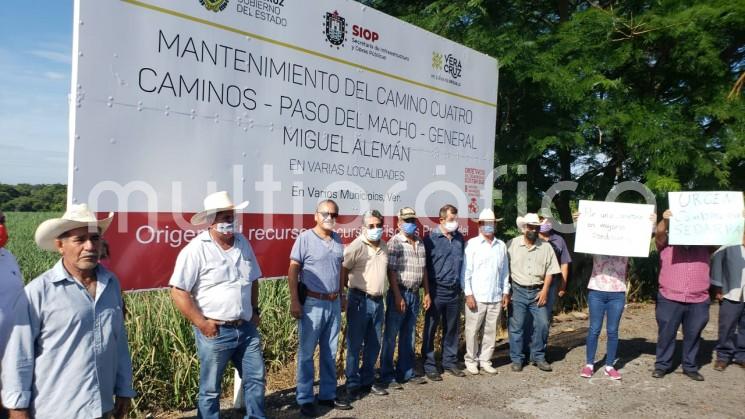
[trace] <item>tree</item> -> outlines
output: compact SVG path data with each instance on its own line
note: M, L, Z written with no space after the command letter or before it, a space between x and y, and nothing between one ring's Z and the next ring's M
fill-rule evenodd
M27 184L11 185L0 184L0 210L9 211L63 211L65 207L66 197L66 186L61 184L41 185L31 185Z
M530 209L538 209L543 192L560 179L579 181L576 197L603 199L614 184L628 180L643 182L664 201L667 190L745 189L745 100L739 95L728 95L745 67L745 2L672 0L588 1L455 0L407 1L376 0L367 3L417 25L500 59L500 75L495 157L498 164L527 164ZM570 193L561 193L553 202L563 222L570 222ZM514 197L506 194L501 206L510 218L516 215ZM522 178L514 173L501 181L508 184Z

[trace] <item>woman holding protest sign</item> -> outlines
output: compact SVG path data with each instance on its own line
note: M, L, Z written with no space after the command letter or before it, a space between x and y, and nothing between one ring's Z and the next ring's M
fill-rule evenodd
M588 286L589 329L586 341L586 364L580 372L580 377L591 378L595 371L594 366L599 337L604 319L606 323L607 342L604 374L614 380L621 380L621 374L614 368L618 344L618 334L621 317L625 308L627 287L628 257L593 254L593 267ZM653 229L656 221L656 214L652 213L649 218ZM575 222L579 219L581 213L574 213L573 217Z

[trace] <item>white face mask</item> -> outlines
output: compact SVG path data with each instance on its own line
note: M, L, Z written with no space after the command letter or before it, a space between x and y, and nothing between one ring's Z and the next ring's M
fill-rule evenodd
M226 223L228 222L224 222L222 223L217 223L214 228L216 232L223 234L233 234L235 230L235 224L234 222Z
M444 225L445 230L449 233L455 232L458 228L459 226L457 222L458 221L449 221L451 222L446 222Z

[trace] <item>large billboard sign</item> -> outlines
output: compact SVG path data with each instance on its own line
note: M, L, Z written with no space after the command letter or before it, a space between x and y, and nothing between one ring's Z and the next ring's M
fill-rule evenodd
M343 235L348 241L356 233L358 215L370 207L384 212L389 235L395 226L392 217L401 206L413 206L420 214L435 218L440 205L455 203L464 222L490 203L498 72L496 60L352 1L254 0L77 0L75 6L73 78L70 123L69 202L86 202L99 212L116 211L115 223L106 236L111 250L110 263L127 290L165 286L178 251L198 230L187 222L191 214L202 209L202 200L209 192L228 190L236 202L251 201L242 219L244 233L252 243L266 277L286 274L289 250L300 229L311 227L316 202L327 197L339 202Z

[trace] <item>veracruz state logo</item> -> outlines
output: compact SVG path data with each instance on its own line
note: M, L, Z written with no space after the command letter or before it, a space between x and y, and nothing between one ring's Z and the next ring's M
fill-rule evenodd
M337 49L343 47L347 31L345 19L335 10L334 11L325 13L325 17L323 26L326 39L330 44L330 48L336 46Z
M227 6L230 0L199 0L200 4L208 10L215 12L219 12L224 10Z
M459 78L462 74L462 65L461 61L452 54L441 54L437 52L433 52L432 57L432 65L433 69L437 70L441 70L447 73L454 79Z

